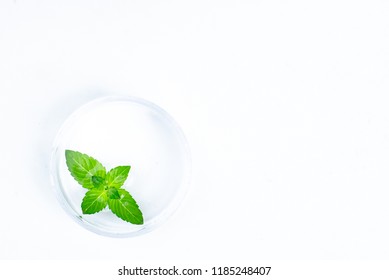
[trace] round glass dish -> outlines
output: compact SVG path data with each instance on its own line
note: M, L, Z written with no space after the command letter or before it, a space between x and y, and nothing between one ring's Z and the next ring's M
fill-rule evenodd
M188 186L190 174L190 155L188 145L183 133L174 120L162 109L154 104L140 98L128 97L104 97L86 104L73 113L65 122L59 132L54 143L51 168L52 180L60 202L67 213L85 228L99 234L114 237L129 237L150 231L162 223L177 209L185 194ZM81 202L87 190L77 183L71 175L66 164L65 149L78 151L93 157L102 163L106 167L107 171L119 165L131 165L131 170L123 187L134 197L143 213L144 224L136 225L126 222L117 217L107 208L98 213L90 215L83 215L81 207Z

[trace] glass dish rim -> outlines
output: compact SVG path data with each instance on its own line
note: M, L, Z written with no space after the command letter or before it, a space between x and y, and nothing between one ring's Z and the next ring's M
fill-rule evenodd
M61 206L67 214L69 216L80 225L86 229L97 234L104 236L121 238L138 236L151 231L158 227L172 216L182 204L186 197L190 186L192 174L192 166L191 153L188 142L183 131L173 117L162 108L154 103L142 98L133 96L114 95L110 95L93 99L77 108L69 115L61 125L52 144L50 162L50 177L52 188L54 189L57 199ZM64 132L73 122L78 117L84 112L102 103L108 102L129 102L138 104L146 107L156 112L165 118L174 129L175 134L178 136L185 155L183 158L185 163L184 179L179 188L179 192L166 209L151 222L140 227L139 230L124 233L110 232L100 228L84 219L70 206L68 201L61 188L61 181L59 177L59 147L60 139Z

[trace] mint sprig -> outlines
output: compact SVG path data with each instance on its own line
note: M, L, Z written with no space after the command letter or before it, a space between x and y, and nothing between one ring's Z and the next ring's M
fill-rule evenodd
M136 202L129 192L122 188L131 168L130 166L119 166L114 168L107 172L104 166L97 160L85 154L76 151L66 150L65 153L67 167L75 180L83 187L88 189L81 203L82 212L85 214L94 214L100 212L108 206L111 211L117 216L123 220L135 224L139 225L144 224L143 215Z

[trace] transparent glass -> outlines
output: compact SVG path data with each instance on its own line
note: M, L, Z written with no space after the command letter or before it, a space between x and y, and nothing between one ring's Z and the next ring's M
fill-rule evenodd
M51 168L52 181L58 195L59 200L66 212L85 228L99 234L114 237L129 237L150 231L165 221L177 208L184 197L189 184L190 170L190 155L188 145L183 133L175 121L162 109L154 104L139 98L129 97L105 97L93 101L83 106L71 115L65 122L59 132L54 143ZM124 186L136 200L144 216L144 225L136 225L126 222L117 217L107 208L98 213L90 215L83 215L81 208L81 202L87 190L79 185L70 174L66 166L65 149L75 150L90 155L102 163L108 170L120 165L131 165L131 170Z

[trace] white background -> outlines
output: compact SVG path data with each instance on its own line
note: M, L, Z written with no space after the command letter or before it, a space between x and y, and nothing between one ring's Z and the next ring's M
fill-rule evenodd
M0 259L100 259L119 258L143 260L154 259L208 260L251 259L388 259L389 253L389 1L363 1L244 1L132 1L128 0L52 1L1 0L0 5L0 179ZM135 95L150 100L167 110L183 128L191 147L193 159L192 187L182 207L168 222L153 232L132 239L114 239L95 235L72 221L57 202L50 183L48 166L53 139L62 122L77 107L94 98L111 94Z

